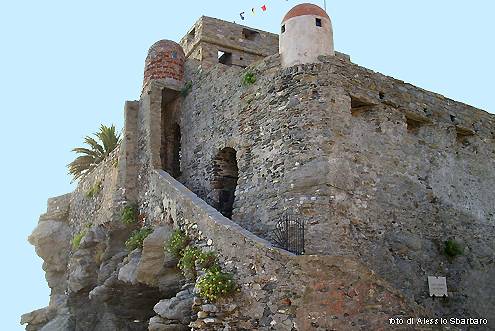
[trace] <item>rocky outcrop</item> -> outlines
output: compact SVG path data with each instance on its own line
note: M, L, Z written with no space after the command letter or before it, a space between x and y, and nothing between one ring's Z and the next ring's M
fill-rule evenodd
M44 260L43 267L46 274L47 283L51 290L49 306L21 316L21 324L28 324L27 330L39 330L50 321L58 314L62 312L67 299L66 291L67 287L67 278L70 249L70 243L72 236L71 230L68 222L69 202L69 195L65 195L60 197L49 199L47 213L41 215L37 226L27 240L35 247L36 253Z
M50 303L48 307L21 316L21 324L26 324L27 331L94 330L147 330L150 318L155 314L153 308L161 300L173 299L178 292L182 302L174 309L171 304L168 310L177 312L175 317L192 305L183 298L185 291L179 292L184 280L176 266L177 261L164 251L164 244L170 235L170 227L158 227L144 242L143 248L128 252L125 248L124 242L134 228L120 224L120 220L104 225L99 222L71 225L69 221L70 195L49 200L48 212L42 216L38 225L29 238L29 242L34 245L37 253L44 261L43 265L48 283L52 290ZM167 320L160 318L161 329L179 330L189 323L190 313L182 325L180 319ZM82 233L82 236L77 244L72 244L74 236Z
M146 238L143 245L142 256L137 267L137 280L142 283L152 286L156 286L163 290L171 289L181 282L182 278L180 271L176 268L177 260L168 252L164 248L164 243L167 242L170 237L172 228L169 226L160 226L155 229L153 233Z

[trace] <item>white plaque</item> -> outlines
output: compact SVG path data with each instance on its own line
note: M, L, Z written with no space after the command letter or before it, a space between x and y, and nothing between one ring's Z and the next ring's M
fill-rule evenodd
M446 277L442 277L428 276L428 278L429 292L430 296L440 297L447 296L447 292Z

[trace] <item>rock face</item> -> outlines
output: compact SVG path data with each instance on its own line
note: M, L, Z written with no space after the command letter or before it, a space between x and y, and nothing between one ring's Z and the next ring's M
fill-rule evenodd
M93 175L81 183L74 193L49 200L47 213L41 216L37 227L29 237L29 242L34 245L37 253L44 261L43 267L46 273L47 282L52 290L49 306L22 316L21 321L29 331L94 330L147 330L150 318L155 314L153 307L161 300L173 297L179 292L184 279L176 266L177 261L169 256L164 249L165 242L170 236L170 225L159 226L144 242L143 247L130 252L125 248L125 242L137 226L133 225L125 226L121 221L119 200L123 199L118 188L114 191L107 189L112 196L106 196L102 193L94 198L84 198L86 187L99 178L114 178L113 159L109 159L97 169ZM161 324L171 327L184 327L179 320L163 320ZM100 211L111 200L111 211ZM87 214L81 213L81 209L87 210ZM93 218L93 222L88 222L88 218ZM104 221L110 214L110 220ZM117 152L112 157L117 158Z
M28 323L27 330L38 330L58 314L63 312L67 299L66 290L68 286L67 280L68 272L68 266L70 251L70 243L72 236L70 227L68 222L69 206L69 195L65 195L57 198L53 198L48 201L48 208L47 212L41 216L38 225L29 237L28 241L35 246L36 253L44 260L43 269L45 270L47 283L51 290L49 306L47 307L22 316L21 323Z
M160 226L155 228L154 232L144 240L142 255L136 270L136 279L140 282L147 285L157 287L164 291L172 289L182 282L182 276L176 266L178 261L168 252L164 248L164 243L169 240L171 233L171 226Z

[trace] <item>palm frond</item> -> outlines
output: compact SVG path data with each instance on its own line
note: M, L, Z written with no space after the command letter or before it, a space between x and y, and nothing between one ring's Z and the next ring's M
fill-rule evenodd
M72 151L78 154L83 154L87 155L92 156L95 158L100 157L101 155L99 152L91 149L81 147L77 147L77 148L72 149Z
M115 126L113 125L109 127L106 126L101 124L100 131L95 134L100 140L103 144L103 148L106 156L107 155L108 155L114 150L118 143L120 138L120 133L118 136L116 133Z
M77 147L71 150L77 154L83 154L67 165L69 172L73 177L73 181L80 178L92 170L110 154L117 146L120 140L120 134L116 134L115 126L113 125L109 126L101 125L99 132L95 133L96 139L90 136L84 137L84 143L89 147Z
M103 146L97 141L93 138L89 136L86 136L84 140L85 143L90 146L91 149L99 153L101 157L105 155L105 151Z
M92 170L96 165L97 164L93 161L95 160L92 156L84 155L85 156L80 156L75 159L75 160L68 164L69 174L73 175L73 180L77 180L88 172Z

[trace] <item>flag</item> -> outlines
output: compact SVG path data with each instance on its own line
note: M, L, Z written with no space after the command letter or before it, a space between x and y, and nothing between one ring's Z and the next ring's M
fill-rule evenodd
M255 15L255 9L253 7L252 10L251 10L253 15Z
M266 11L267 8L266 5L264 5L260 8L264 11Z
M239 14L241 18L241 20L244 20L245 19L243 15L246 13L244 12L242 12Z

